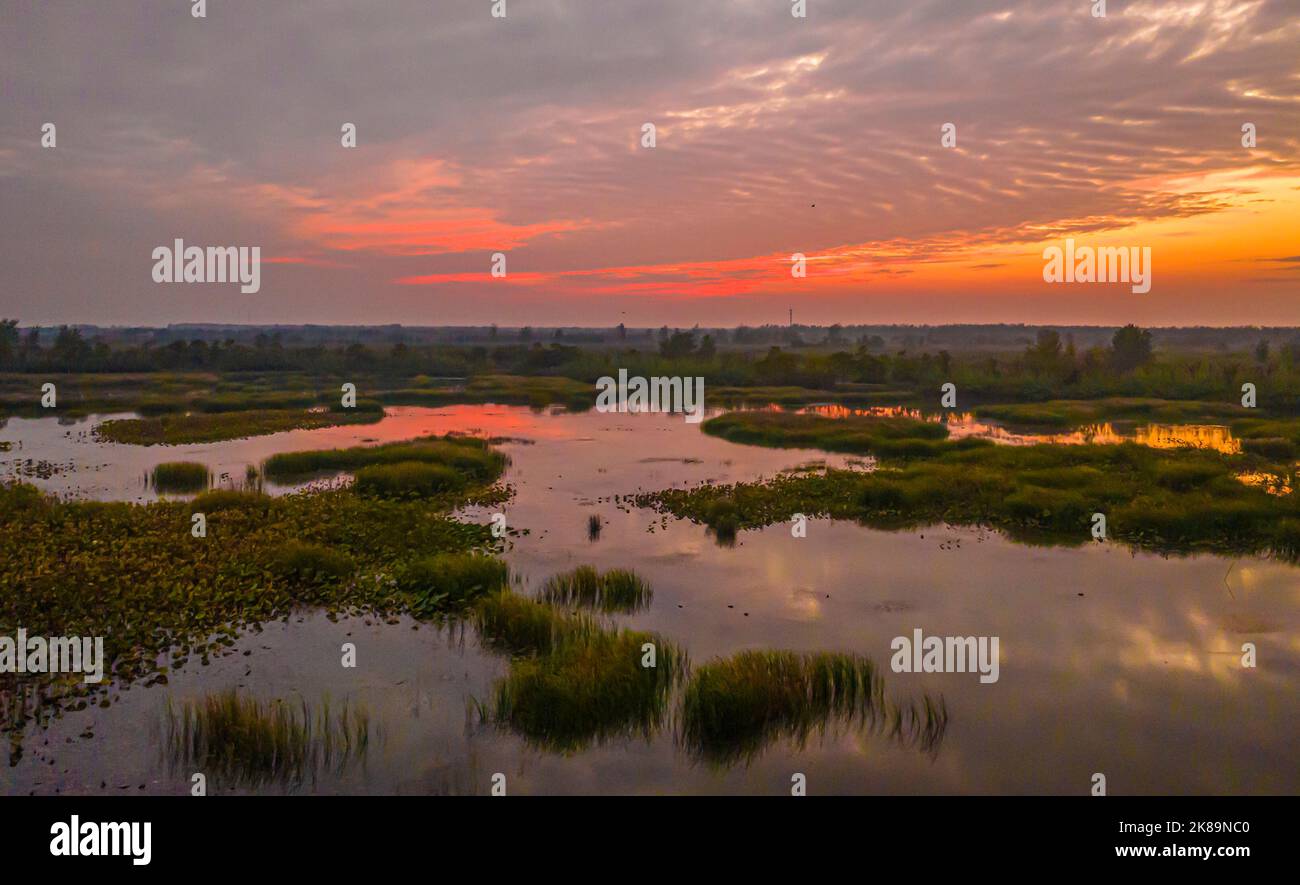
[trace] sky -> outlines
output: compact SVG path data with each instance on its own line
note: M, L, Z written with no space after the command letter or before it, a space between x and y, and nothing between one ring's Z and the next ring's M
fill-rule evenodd
M161 325L182 322L689 326L800 323L940 323L1300 325L1300 2L1296 0L1108 0L1104 18L1094 15L1095 0L806 0L806 17L792 16L793 0L505 0L505 17L493 17L494 0L313 0L309 3L207 0L205 18L193 17L191 0L0 1L0 314L31 324ZM188 245L261 247L261 290L245 295L235 283L155 283L153 250L181 238ZM1129 283L1045 283L1044 250L1069 238L1079 246L1151 249L1151 291L1137 294ZM491 276L494 252L505 254L505 277ZM55 147L42 147L43 124L55 123ZM345 123L356 125L356 148L342 145ZM954 125L955 146L942 143L944 124ZM1255 146L1243 146L1245 124L1254 126Z

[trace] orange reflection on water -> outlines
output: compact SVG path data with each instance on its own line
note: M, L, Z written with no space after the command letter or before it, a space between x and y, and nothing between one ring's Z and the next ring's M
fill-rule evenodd
M1141 444L1156 448L1192 447L1211 450L1226 454L1239 454L1242 450L1240 440L1234 438L1227 427L1215 425L1149 425L1136 431L1135 440Z
M1292 493L1292 487L1285 476L1267 472L1243 472L1235 475L1237 479L1247 485L1260 487L1270 494L1281 496Z
M1152 424L1137 428L1130 433L1118 431L1110 422L1084 426L1072 432L1047 434L1014 432L995 423L979 420L972 412L927 414L917 409L897 406L849 407L837 404L817 404L798 409L799 413L837 419L856 417L908 418L946 424L952 438L977 437L1008 445L1058 444L1067 445L1096 444L1117 444L1130 441L1150 447L1164 449L1186 447L1211 450L1226 454L1239 454L1242 450L1241 443L1226 426L1216 425L1184 424L1176 425ZM767 411L785 411L780 405L774 404L767 406Z
M896 406L860 407L848 407L837 404L816 404L797 410L802 414L813 414L823 417L838 419L853 417L884 417L888 418L903 417L919 420L938 421L942 419L938 416L926 416L919 410ZM779 405L773 404L768 410L784 411Z

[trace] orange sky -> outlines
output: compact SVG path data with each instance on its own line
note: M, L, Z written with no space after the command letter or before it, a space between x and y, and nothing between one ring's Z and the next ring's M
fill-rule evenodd
M806 20L745 0L703 0L688 10L640 0L595 9L539 4L499 21L469 6L430 13L426 4L399 0L361 18L336 8L298 10L232 0L197 29L186 18L45 6L19 9L0 39L0 184L5 188L0 256L10 272L0 312L29 322L159 323L193 321L544 325L731 325L784 322L791 307L800 322L1300 324L1300 9L1279 0L1131 0L1097 18L1073 0L890 4L815 3ZM152 248L179 237L198 245L261 245L265 268L255 297L210 284L159 287L150 278ZM1143 295L1124 283L1045 283L1043 249L1069 238L1079 245L1151 249L1152 289ZM44 121L59 123L58 147L39 146ZM341 123L356 125L357 147L340 144ZM793 254L806 255L807 276L791 277ZM491 276L494 253L506 255L506 277ZM1242 145L1242 124L1256 127L1255 146ZM955 125L956 145L941 143L942 125ZM655 125L655 146L641 143L644 124Z

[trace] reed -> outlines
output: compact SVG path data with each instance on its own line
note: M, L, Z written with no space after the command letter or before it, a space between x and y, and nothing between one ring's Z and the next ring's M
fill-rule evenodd
M541 589L541 598L548 603L566 606L590 608L609 613L618 612L630 613L648 607L653 596L650 586L631 570L617 568L601 573L591 566L583 565L572 570L552 576Z
M252 788L273 784L297 786L327 772L336 775L366 757L371 737L370 718L366 708L347 704L335 710L327 696L314 709L304 700L296 704L277 699L262 701L231 689L175 704L169 697L164 710L165 747L173 771L202 771L218 786Z

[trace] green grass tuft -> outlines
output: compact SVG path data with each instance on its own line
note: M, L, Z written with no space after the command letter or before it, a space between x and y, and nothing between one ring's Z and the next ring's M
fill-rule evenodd
M505 563L492 557L470 554L440 554L435 556L416 559L399 567L396 578L398 590L410 598L410 608L417 617L430 617L463 609L478 597L499 591L508 584L509 572Z
M274 784L297 786L327 772L336 775L365 757L370 741L369 713L363 708L344 704L336 713L327 698L314 710L305 701L295 704L280 700L263 701L241 695L233 689L174 705L169 698L164 713L167 750L173 770L184 772L203 771L217 786L250 788Z
M591 566L584 565L550 578L542 588L541 598L548 603L569 606L579 606L607 612L635 612L648 606L654 594L648 584L632 571L618 568L601 573Z
M204 464L192 462L168 462L157 465L152 472L152 481L156 490L163 492L191 492L205 489L210 481L210 471Z

